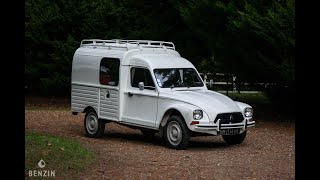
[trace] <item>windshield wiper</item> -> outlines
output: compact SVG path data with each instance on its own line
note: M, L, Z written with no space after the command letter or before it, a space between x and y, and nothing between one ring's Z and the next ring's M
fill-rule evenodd
M183 83L180 85L186 85L187 88L194 87L192 85L194 84L190 83L186 82L187 83Z

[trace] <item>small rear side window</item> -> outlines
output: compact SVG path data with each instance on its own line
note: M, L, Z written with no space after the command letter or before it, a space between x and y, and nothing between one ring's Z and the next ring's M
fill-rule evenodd
M105 85L114 86L118 86L119 78L119 70L120 60L116 58L103 58L101 59L100 68L100 73L99 78L100 84Z

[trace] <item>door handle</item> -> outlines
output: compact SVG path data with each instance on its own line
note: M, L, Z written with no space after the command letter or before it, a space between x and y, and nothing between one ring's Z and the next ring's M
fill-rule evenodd
M128 92L128 96L131 97L134 95L130 92Z
M110 94L108 90L106 93L106 98L110 98Z

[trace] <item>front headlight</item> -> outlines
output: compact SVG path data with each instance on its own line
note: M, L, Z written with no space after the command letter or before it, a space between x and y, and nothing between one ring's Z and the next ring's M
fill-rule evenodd
M193 113L193 118L196 120L200 120L203 116L203 111L201 110L194 110Z
M244 113L245 117L252 117L253 113L253 108L247 107L246 109L245 107Z

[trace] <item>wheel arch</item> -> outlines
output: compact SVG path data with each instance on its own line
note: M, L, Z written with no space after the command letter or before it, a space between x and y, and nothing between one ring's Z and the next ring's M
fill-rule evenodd
M193 110L198 109L198 107L191 104L183 103L174 103L169 106L161 113L159 114L163 114L161 117L158 127L160 128L165 126L167 122L167 121L171 115L177 115L181 116L188 127L189 129L188 123L190 123L193 119Z
M93 107L91 106L87 106L83 111L83 113L87 113L88 111L92 109L97 115L98 116L97 110Z
M160 124L160 128L161 126L163 127L165 126L167 122L170 117L170 116L175 115L177 115L183 118L184 121L184 118L181 112L175 108L169 108L164 114L162 117L161 123Z

